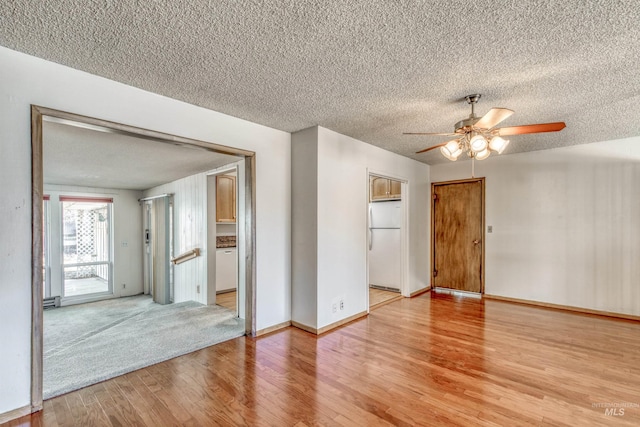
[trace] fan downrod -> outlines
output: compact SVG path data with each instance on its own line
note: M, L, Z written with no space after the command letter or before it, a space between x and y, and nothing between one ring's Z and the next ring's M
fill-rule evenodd
M473 94L465 96L467 103L471 105L471 113L467 119L464 119L456 123L454 127L454 133L460 134L464 134L470 131L475 123L480 119L476 117L474 107L481 97L481 94Z
M467 95L465 98L467 102L467 103L471 105L471 113L469 117L471 118L475 118L475 113L474 109L475 105L479 100L481 98L481 94L474 94L470 95Z

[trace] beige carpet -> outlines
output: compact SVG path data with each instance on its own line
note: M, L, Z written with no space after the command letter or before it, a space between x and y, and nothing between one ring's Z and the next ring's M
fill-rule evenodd
M193 302L164 305L153 303L150 296L137 296L45 310L44 315L44 365L43 394L45 399L65 393L230 339L244 335L244 320L237 318L234 311L218 306L208 306Z

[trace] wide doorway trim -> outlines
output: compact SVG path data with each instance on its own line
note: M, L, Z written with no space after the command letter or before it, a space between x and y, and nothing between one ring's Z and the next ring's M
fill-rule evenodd
M43 406L43 283L43 244L42 240L43 224L43 118L51 119L61 122L67 121L86 126L90 128L97 127L110 132L142 138L156 142L202 149L218 153L243 157L245 162L245 220L243 225L245 232L245 273L246 305L245 334L255 336L256 332L256 299L255 218L255 177L256 165L255 152L173 135L62 111L35 105L31 105L32 186L31 196L32 214L32 249L31 262L32 266L31 283L32 288L31 369L31 412L40 411Z

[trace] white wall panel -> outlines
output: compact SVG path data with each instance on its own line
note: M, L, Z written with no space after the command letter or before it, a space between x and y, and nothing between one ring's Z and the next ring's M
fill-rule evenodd
M549 150L492 157L476 163L476 176L486 176L486 224L493 226L493 233L486 235L486 274L485 293L495 295L640 316L640 184L640 137ZM470 177L470 162L457 162L433 166L430 174L433 182Z
M201 249L201 256L177 265L173 266L174 276L174 302L196 301L206 305L207 279L206 259L208 255L205 215L207 210L206 187L206 173L200 173L144 191L144 196L148 197L166 193L173 193L173 205L174 221L173 225L174 245L174 257L196 248ZM200 293L196 290L200 284Z
M318 166L318 128L314 127L296 133L292 135L292 253L292 320L313 328L317 328L317 276L318 254L317 250L318 240L318 184L317 180Z

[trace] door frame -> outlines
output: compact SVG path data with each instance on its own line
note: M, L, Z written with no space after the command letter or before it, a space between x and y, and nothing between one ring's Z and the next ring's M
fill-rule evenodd
M246 308L245 333L252 336L256 334L256 260L255 252L256 220L255 206L256 200L256 159L255 152L169 134L49 108L31 104L31 158L32 162L31 199L31 227L32 231L31 278L32 293L31 314L31 413L43 409L43 277L43 241L42 237L43 203L43 121L45 117L61 120L67 120L86 125L108 129L113 132L150 140L155 142L186 146L244 158L245 207L243 227L244 231Z
M113 279L114 267L114 249L115 251L114 230L113 209L114 201L112 195L90 194L78 193L70 191L63 191L57 197L57 203L59 224L58 225L60 238L58 244L58 252L60 256L56 262L59 263L59 275L56 280L60 282L60 300L61 304L68 303L79 303L92 302L110 295L113 296L115 287ZM108 290L102 292L72 296L65 295L65 268L69 266L64 264L64 203L69 200L60 200L63 198L83 199L88 202L91 199L105 200L110 199L107 203L108 231L107 236L109 246L107 267L108 271Z
M242 210L243 204L241 199L243 195L241 184L242 165L238 162L221 166L206 173L207 183L207 209L213 208L213 215L208 214L207 225L207 292L213 291L217 301L217 284L215 283L216 257L217 248L216 244L217 230L217 176L235 172L236 176L236 187L235 194L236 214L235 233L237 241L242 237L241 230L239 226L242 222ZM236 270L235 272L237 281L236 298L236 317L244 317L246 308L241 311L240 302L240 294L246 294L246 290L241 288L243 281L243 277L241 269L242 252L240 247L236 244ZM211 264L210 256L212 256L214 266L212 275L210 270ZM213 236L209 235L209 228L212 223L214 232ZM215 286L211 290L210 281L212 279ZM213 185L213 195L209 185ZM209 237L213 237L210 243ZM209 294L206 295L209 301ZM208 199L212 197L213 200Z
M485 284L485 242L486 238L485 215L486 206L485 199L485 177L474 177L474 178L437 182L431 182L431 229L431 263L430 280L431 288L435 289L434 277L433 273L435 265L435 194L435 187L454 184L481 182L481 227L482 231L481 240L481 277L480 290L479 294L484 294Z
M390 179L401 182L402 229L401 232L401 273L400 294L405 297L410 297L408 282L409 274L409 230L410 226L409 203L409 179L385 172L377 171L373 169L367 168L366 173L366 182L367 188L366 195L365 214L366 236L364 245L366 261L365 281L366 309L367 313L370 313L369 287L369 206L371 195L370 177L372 176Z

